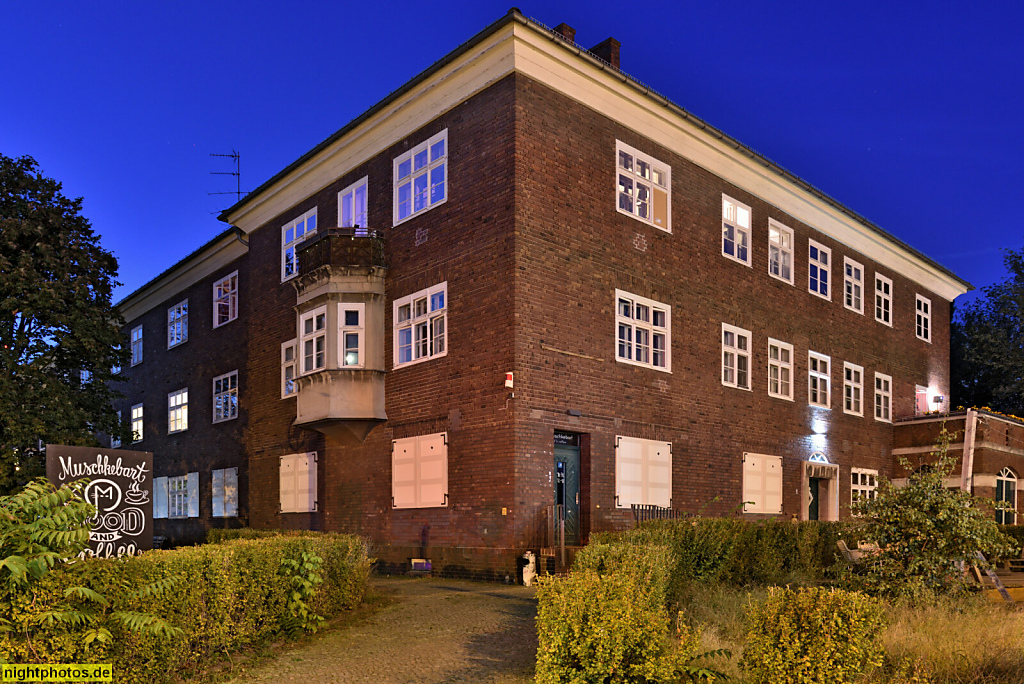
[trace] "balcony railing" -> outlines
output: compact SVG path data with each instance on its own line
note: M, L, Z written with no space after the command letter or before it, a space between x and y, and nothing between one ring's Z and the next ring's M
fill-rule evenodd
M305 275L319 268L326 266L345 268L368 268L373 267L386 268L384 232L365 228L335 228L321 229L313 236L299 245L298 249L299 275Z

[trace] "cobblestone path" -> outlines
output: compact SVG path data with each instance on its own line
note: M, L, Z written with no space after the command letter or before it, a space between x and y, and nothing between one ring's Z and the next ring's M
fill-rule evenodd
M235 684L246 682L326 682L397 684L416 683L485 682L497 684L525 684L532 681L537 644L535 628L536 604L533 588L442 579L371 578L372 588L393 598L394 602L364 622L324 635L305 647L287 652L234 680Z

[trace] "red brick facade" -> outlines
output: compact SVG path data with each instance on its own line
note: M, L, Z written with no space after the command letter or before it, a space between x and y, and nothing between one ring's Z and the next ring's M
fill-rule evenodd
M742 510L744 452L783 457L782 515L802 515L804 463L817 452L838 468L840 516L850 500L849 467L867 468L892 476L893 425L873 417L873 373L893 376L893 416L913 415L915 384L948 394L949 300L681 154L655 142L624 122L515 69L398 137L304 197L279 188L289 174L314 173L313 152L224 215L246 233L247 255L169 296L126 326L144 325L147 352L142 365L127 370L124 409L144 401L147 433L138 447L156 452L157 476L199 469L201 486L213 468L241 465L239 522L256 527L299 527L360 533L372 541L375 555L394 564L424 552L446 568L499 576L515 571L514 555L548 545L545 515L555 496L554 431L579 434L581 534L624 526L633 519L629 508L616 507L616 438L633 437L672 443L672 507L720 515ZM281 398L281 344L296 338L296 287L281 280L281 226L316 206L320 230L336 225L338 191L367 176L369 228L383 231L386 247L384 347L386 420L361 443L339 441L296 425L296 398ZM392 508L392 440L447 432L447 506L428 508ZM407 367L393 368L392 301L447 281L447 354ZM447 129L448 168L446 202L395 226L392 218L394 158ZM616 359L616 289L671 306L671 372L623 363ZM618 140L671 167L671 233L616 211L616 144ZM279 472L281 455L317 452L317 512L279 513ZM750 266L722 256L722 193L751 207ZM750 330L750 390L726 387L722 381L722 323ZM210 290L215 277L237 268L240 275L240 319L219 329L210 329ZM793 400L773 398L767 393L767 338L793 344ZM239 368L241 416L228 424L210 424L211 377ZM793 285L768 275L768 219L793 229ZM831 356L831 409L808 407L808 353ZM831 301L808 293L808 239L831 249ZM165 340L167 307L188 295L192 325L188 342L171 350L151 342ZM190 426L186 433L166 435L166 393L190 386ZM864 266L864 314L843 307L843 257ZM843 411L843 362L863 366L862 417ZM872 309L875 271L893 280L893 327L876 322ZM200 519L161 521L167 534L181 540L195 539L210 522L208 494ZM506 31L543 31L512 14L504 26L491 27L452 60ZM931 300L931 343L915 337L915 295ZM246 203L264 201L276 213L245 225ZM515 372L515 388L504 388L505 372ZM873 228L863 228L875 240L891 240ZM942 282L963 283L945 271Z

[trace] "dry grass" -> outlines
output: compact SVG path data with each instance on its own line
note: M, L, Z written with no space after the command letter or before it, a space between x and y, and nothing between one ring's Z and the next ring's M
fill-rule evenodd
M929 673L934 684L1024 684L1024 607L1013 608L985 601L978 596L945 600L931 606L891 605L889 625L880 637L886 653L886 666L867 680L864 684L897 684L902 680L893 674L904 663L918 663ZM694 585L679 602L687 623L702 630L701 640L702 650L728 649L733 653L730 659L719 658L709 661L714 668L727 674L738 684L746 681L738 667L745 637L744 609L750 600L759 600L767 593L763 590L746 591L727 587Z

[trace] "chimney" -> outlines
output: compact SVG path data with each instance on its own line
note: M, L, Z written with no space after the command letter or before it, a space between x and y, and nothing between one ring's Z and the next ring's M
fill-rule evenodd
M575 43L575 38L576 30L564 22L554 28L553 31L561 36L571 43Z
M588 50L594 55L608 63L616 69L620 69L620 42L612 37L610 37Z

